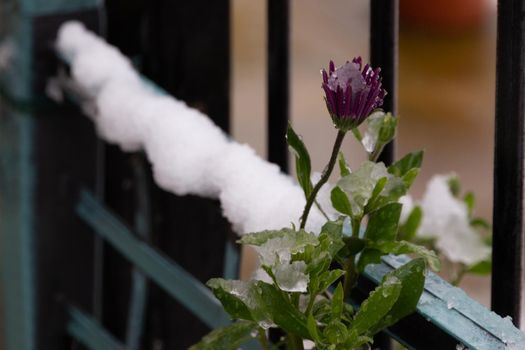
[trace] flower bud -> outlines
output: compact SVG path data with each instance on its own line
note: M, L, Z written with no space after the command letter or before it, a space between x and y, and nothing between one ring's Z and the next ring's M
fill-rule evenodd
M325 93L325 101L329 112L336 127L341 130L347 131L360 125L371 113L375 109L382 105L386 92L382 87L380 72L380 68L372 69L367 63L362 70L362 61L361 57L356 57L351 62L347 62L343 65L337 68L332 61L330 61L328 73L323 69L322 72L323 80L322 87Z

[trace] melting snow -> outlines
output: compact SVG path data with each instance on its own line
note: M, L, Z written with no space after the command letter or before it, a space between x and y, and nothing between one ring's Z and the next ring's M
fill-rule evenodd
M487 258L490 253L490 248L485 245L475 230L470 226L467 207L462 201L456 198L451 194L448 183L449 175L435 175L429 182L422 200L420 204L423 211L423 216L421 224L418 230L418 236L425 238L435 238L437 247L451 262L459 262L470 265ZM399 200L403 205L401 216L401 222L404 222L407 218L414 206L414 202L410 196L404 196Z

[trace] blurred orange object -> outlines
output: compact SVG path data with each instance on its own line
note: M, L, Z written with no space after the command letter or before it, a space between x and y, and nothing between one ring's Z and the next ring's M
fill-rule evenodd
M402 22L408 25L432 30L433 29L449 31L452 30L465 30L474 29L484 23L490 11L491 1L483 0L400 0L400 15Z

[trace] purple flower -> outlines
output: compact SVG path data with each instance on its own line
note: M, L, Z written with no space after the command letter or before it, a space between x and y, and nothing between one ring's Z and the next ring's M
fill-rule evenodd
M375 109L382 105L386 92L382 87L380 72L380 68L373 69L367 64L362 69L362 61L361 57L356 57L351 62L347 62L342 66L335 68L333 61L330 61L328 74L324 69L322 70L323 80L322 87L325 92L325 101L329 112L336 127L345 131L352 129L360 125L371 113Z

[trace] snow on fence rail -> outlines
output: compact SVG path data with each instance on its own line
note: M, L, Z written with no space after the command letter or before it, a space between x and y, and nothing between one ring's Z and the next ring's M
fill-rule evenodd
M276 229L298 223L305 201L304 194L296 182L289 176L282 173L277 166L260 158L250 146L238 143L231 139L206 116L197 110L151 86L134 70L129 60L116 49L89 31L79 22L67 22L60 28L56 44L59 53L70 65L73 79L88 97L94 108L87 108L101 138L109 142L119 145L122 150L130 152L144 150L152 165L154 179L161 188L179 195L196 195L220 200L224 215L232 224L235 231L240 234L268 229ZM325 220L315 207L309 217L307 229L317 233ZM325 187L324 194L319 200L326 209L331 209Z

